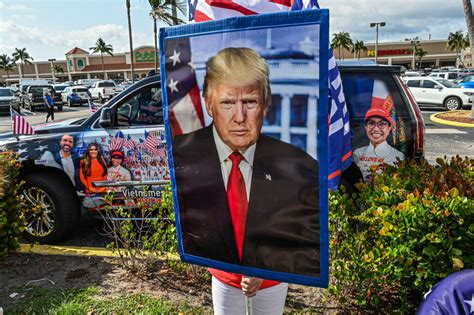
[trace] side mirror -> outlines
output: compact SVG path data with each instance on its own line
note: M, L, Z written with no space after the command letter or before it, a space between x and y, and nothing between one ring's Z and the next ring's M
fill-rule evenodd
M442 86L438 85L436 85L435 88L439 90L442 90L444 88Z
M112 123L111 114L110 108L106 107L105 107L101 109L99 124L100 126L105 129L110 128L112 127Z

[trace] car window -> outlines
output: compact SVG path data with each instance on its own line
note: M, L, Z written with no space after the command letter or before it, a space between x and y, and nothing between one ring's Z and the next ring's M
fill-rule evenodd
M74 87L73 92L87 92L88 90L84 88L75 88Z
M422 84L422 87L425 88L435 88L438 84L430 80L424 80Z
M450 81L443 79L439 80L438 79L438 83L446 87L451 88L458 88L458 86L454 83Z
M98 84L98 87L115 87L115 84L112 82L102 82Z
M448 79L456 79L457 78L457 74L453 73L449 73L448 75Z
M2 97L9 96L13 96L13 92L9 89L0 89L0 96L4 96Z
M421 80L411 80L407 82L407 86L410 87L420 87Z
M353 138L352 142L354 150L369 143L366 133L364 120L367 110L373 106L382 106L389 111L391 116L396 122L396 127L388 138L388 142L404 153L409 157L413 154L409 151L412 147L414 138L410 126L413 120L408 104L401 94L401 89L391 74L378 72L374 73L348 72L341 71L341 75L343 83L345 98L351 118L350 124L353 131Z
M66 88L66 86L54 86L54 88L57 92L61 92L65 90Z
M148 125L159 125L163 124L163 116L161 94L161 88L151 88L149 87L132 95L126 99L120 102L120 104L114 107L115 114L113 123L115 127L122 127Z

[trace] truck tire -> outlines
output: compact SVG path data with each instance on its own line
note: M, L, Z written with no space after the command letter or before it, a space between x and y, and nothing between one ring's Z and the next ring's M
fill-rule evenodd
M448 110L456 110L461 109L462 105L462 100L457 97L453 96L449 96L444 102L444 107Z
M63 108L62 104L61 106L60 104L58 107L57 105L58 112L62 112Z
M31 242L37 242L43 244L54 244L67 237L79 222L80 218L80 207L78 197L72 186L64 183L64 179L60 176L43 172L29 174L24 177L25 183L22 195L27 206L27 213L25 214L26 226L23 236Z

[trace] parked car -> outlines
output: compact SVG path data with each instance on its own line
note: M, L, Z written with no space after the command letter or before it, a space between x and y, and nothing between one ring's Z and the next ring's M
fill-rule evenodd
M19 102L13 91L10 88L0 87L0 113L4 113L9 114L10 112L10 108L14 108L19 114L21 110L20 107Z
M457 80L459 76L459 72L437 72L429 74L429 77L434 78L439 78L451 81Z
M106 80L102 81L95 82L89 90L93 99L97 99L101 102L99 103L104 103L105 101L110 99L123 90L122 88L118 88L115 83L114 81L110 80L104 81Z
M87 104L90 96L89 97L89 92L86 86L70 86L72 87L68 87L63 91L62 95L62 99L65 104L70 107L77 104L81 105L83 104Z
M44 104L43 93L44 89L48 89L52 96L54 101L55 107L58 111L62 111L62 102L61 95L55 91L52 85L33 85L26 88L26 93L24 97L24 107L30 109L28 110L33 111L37 108L44 108Z
M462 88L469 88L474 89L474 75L468 75L464 76L457 81L457 85Z
M464 107L472 106L474 91L474 89L462 89L452 82L442 79L435 79L432 77L413 77L411 78L407 78L406 83L413 95L416 101L420 107L425 106L441 106L448 110L456 110L461 109Z
M68 175L63 167L59 153L64 137L68 137L68 150L72 155L73 162L76 169L91 144L97 146L102 155L110 158L113 150L119 150L128 157L122 161L132 174L132 180L121 184L114 181L95 182L95 187L109 187L123 192L120 199L113 202L114 206L133 208L135 201L140 203L140 195L144 202L159 202L155 197L160 195L160 185L169 180L169 171L167 162L166 149L158 153L149 154L143 146L145 142L159 148L165 147L160 75L155 75L143 79L117 95L97 111L86 118L78 119L55 123L36 128L37 135L22 137L18 140L8 135L0 136L0 149L21 152L20 158L22 162L21 177L25 182L24 194L32 209L33 204L41 200L41 207L35 216L26 216L28 221L25 236L30 241L44 243L54 243L70 235L80 220L81 207L91 212L100 211L103 199L83 192L84 188L74 175ZM345 62L339 64L354 135L353 145L354 149L367 145L364 116L371 103L378 102L377 98L382 95L382 99L397 118L396 134L391 135L392 144L404 152L406 157L418 159L423 156L424 136L424 123L419 109L409 91L400 78L400 67ZM307 97L295 94L296 101L315 102ZM268 114L278 120L281 113L272 112ZM264 125L264 132L268 134L275 133ZM274 106L275 112L283 106ZM144 184L148 187L141 191ZM276 93L275 101L280 97ZM306 110L302 104L302 113Z

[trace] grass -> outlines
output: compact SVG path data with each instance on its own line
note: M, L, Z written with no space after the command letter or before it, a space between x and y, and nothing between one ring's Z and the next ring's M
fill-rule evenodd
M142 294L125 295L113 298L104 297L95 287L81 289L69 289L65 290L59 289L32 288L18 291L23 297L5 309L5 314L151 314L202 313L203 311L198 308L193 308L184 303L177 305L169 301L161 300Z

